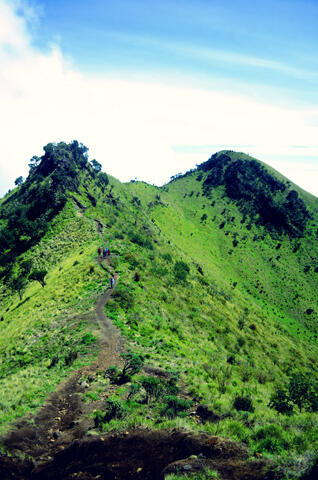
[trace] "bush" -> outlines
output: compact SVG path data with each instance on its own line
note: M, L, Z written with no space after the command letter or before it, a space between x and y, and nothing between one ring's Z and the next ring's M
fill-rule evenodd
M270 399L270 401L268 405L270 408L274 408L277 412L288 415L291 415L293 412L293 406L289 397L288 393L284 388L280 387L276 389L276 390L272 395Z
M240 411L243 411L254 412L254 408L251 396L249 394L245 395L241 394L243 395L237 395L234 399L233 406L236 410Z
M243 347L245 345L246 341L244 337L240 336L237 339L237 343L239 347Z
M176 395L167 395L164 399L164 405L161 414L165 415L171 418L178 416L185 416L186 414L186 410L190 408L191 407L193 403L192 401L177 397Z
M154 376L151 376L147 377L143 377L141 380L141 384L144 389L145 389L146 393L146 403L148 404L151 399L157 400L159 398L163 391L161 382L159 378Z
M78 352L76 351L70 351L65 357L65 363L68 367L70 365L76 360L78 356Z
M123 406L118 399L108 398L106 401L106 409L104 413L100 410L94 410L93 414L94 424L95 428L102 430L103 424L115 418L123 418L126 412Z
M120 385L126 383L130 380L131 376L137 373L141 370L144 363L144 356L131 352L125 353L120 355L124 360L124 366L121 372L116 366L112 365L106 370L104 374L105 378L109 378L110 382Z
M172 261L172 257L170 253L164 253L163 252L162 257L167 263L171 263Z
M121 355L121 356L124 360L124 366L121 375L122 379L127 379L127 381L133 375L137 373L142 369L144 362L144 357L141 355L130 351Z
M119 370L116 366L112 365L107 369L106 370L104 374L104 377L109 379L111 383L117 383L119 379L120 375L120 371Z
M286 435L283 429L279 425L273 424L269 424L257 429L253 435L253 440L255 440L256 444L254 448L256 452L262 452L266 451L272 454L278 454L282 452L289 447L289 443Z
M87 345L91 344L96 342L96 338L93 334L92 332L86 332L88 333L84 334L81 340L81 343Z
M122 284L119 284L116 289L112 296L113 299L118 303L122 309L127 310L132 307L132 306L134 302L134 298L128 287Z
M190 269L189 267L185 262L181 261L177 261L174 266L174 274L177 281L186 281L187 277L188 273L189 275Z
M107 398L106 403L106 411L104 415L104 421L109 422L111 419L116 418L122 418L125 414L125 410L124 408L118 399Z
M318 411L318 382L310 377L306 377L302 372L295 372L291 377L289 383L286 388L278 387L274 392L270 400L269 406L280 413L291 414L293 410L293 404L297 406L300 412L305 408L305 410L314 412Z
M129 237L131 242L148 249L153 250L153 248L154 248L152 243L149 239L144 237L138 233L130 233Z

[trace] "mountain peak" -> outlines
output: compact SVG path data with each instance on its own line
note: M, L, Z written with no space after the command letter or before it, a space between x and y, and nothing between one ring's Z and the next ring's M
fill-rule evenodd
M226 150L213 154L208 161L201 164L198 168L201 172L200 179L204 180L202 184L204 195L209 197L213 189L222 186L225 190L226 195L235 202L243 214L248 216L254 221L265 226L271 232L286 233L291 237L299 237L303 235L306 228L307 222L311 215L302 199L296 190L291 189L289 180L284 181L272 171L259 161L245 154Z

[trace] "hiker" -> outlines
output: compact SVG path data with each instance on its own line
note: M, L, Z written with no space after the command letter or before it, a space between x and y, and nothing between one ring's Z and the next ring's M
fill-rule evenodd
M103 251L103 257L105 258L107 254L107 249L106 247Z
M115 281L114 277L112 276L110 279L110 288L112 289L114 287Z
M110 250L109 248L107 254L109 257L111 255Z
M98 249L98 254L100 257L102 253L102 249L100 246Z

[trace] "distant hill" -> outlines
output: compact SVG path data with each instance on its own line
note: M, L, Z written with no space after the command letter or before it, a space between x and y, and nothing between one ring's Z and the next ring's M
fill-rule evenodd
M318 200L263 163L242 153L227 151L218 152L194 170L178 176L161 188L135 181L125 184L102 172L97 161L88 162L86 146L75 142L46 145L43 157L32 157L28 179L0 200L0 399L0 431L5 433L14 421L35 411L64 378L93 362L101 347L101 331L93 307L108 286L110 275L118 275L117 287L105 304L105 312L127 341L125 349L144 359L143 370L121 385L95 371L83 396L86 406L78 422L90 421L109 397L122 413L95 423L94 433L144 426L151 429L181 427L225 436L246 444L252 454L280 462L285 476L288 469L298 479L313 462L318 446L318 348L317 343L318 321ZM96 258L100 246L110 248L112 254L108 262ZM216 424L198 415L201 405L218 419Z

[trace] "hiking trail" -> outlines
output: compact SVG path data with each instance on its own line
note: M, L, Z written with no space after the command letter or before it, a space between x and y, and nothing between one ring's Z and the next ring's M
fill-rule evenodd
M114 273L115 284L111 290L108 285L106 289L96 302L93 311L79 314L79 317L93 321L97 318L99 326L97 334L99 338L100 350L98 357L92 363L77 370L68 378L60 384L34 416L30 417L25 417L14 423L12 430L1 438L2 444L12 453L23 454L31 458L38 464L51 459L56 452L66 449L74 440L82 439L89 429L93 427L93 420L87 416L98 406L83 402L82 395L89 386L82 378L93 378L97 372L106 370L110 365L122 365L120 354L122 351L124 342L118 330L104 312L104 307L115 289L119 278L118 274ZM105 258L97 257L97 262L107 273L107 283L111 268L111 256ZM98 234L103 242L106 243L102 233L102 225L99 220L95 220Z
M100 352L97 359L90 364L77 370L61 384L35 416L22 418L13 425L14 430L2 438L1 442L13 457L0 454L0 466L1 480L84 480L164 480L169 473L201 472L203 468L208 467L218 471L221 480L263 480L276 477L268 475L269 460L250 460L247 446L224 438L210 435L204 432L190 432L176 427L171 430L150 430L146 428L130 429L129 431L95 435L89 434L89 430L93 428L93 420L90 414L97 408L103 408L105 398L113 393L114 386L109 385L99 401L84 403L83 394L89 386L90 379L110 366L122 364L120 355L124 343L119 331L104 313L104 306L110 298L118 281L118 274L114 273L115 283L113 289L107 288L95 303L94 310L81 314L81 318L98 321L99 327ZM111 258L98 256L97 261L109 276L111 272ZM104 243L101 221L95 219L98 234ZM144 368L145 373L157 374L156 369L148 366Z

